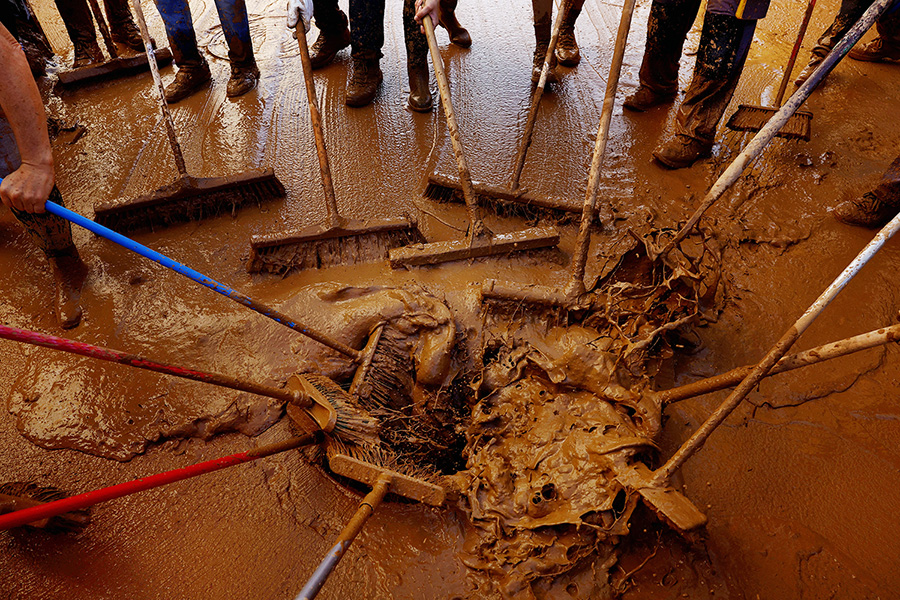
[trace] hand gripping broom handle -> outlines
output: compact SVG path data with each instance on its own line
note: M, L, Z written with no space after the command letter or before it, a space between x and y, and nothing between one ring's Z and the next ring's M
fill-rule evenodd
M702 446L710 435L740 403L743 399L766 375L821 312L868 261L900 228L900 214L897 214L870 242L770 350L763 359L728 397L664 465L654 472L652 479L653 485L664 485L675 471Z
M286 390L242 380L221 374L204 372L158 362L136 355L55 336L18 328L0 325L0 338L21 342L32 345L41 346L74 354L121 364L241 391L248 392L295 403L303 407L301 396Z
M187 172L183 154L175 132L173 121L165 99L165 94L155 57L155 53L150 40L150 36L143 13L140 0L133 0L136 15L149 66L154 83L155 92L162 114L166 129L167 136L171 147L178 172L181 177L186 176Z
M302 19L300 19L295 29L300 51L303 74L318 158L329 223L330 227L339 227L341 219L338 210L331 171L326 148L321 117L318 106L310 56Z
M797 38L794 45L781 82L774 104L775 107L780 107L789 80L800 48L804 37L814 8L817 0L809 0L809 2L800 27Z
M103 226L51 201L46 201L45 206L47 211L68 220L153 261L158 263L250 309L333 349L355 360L359 360L361 356L360 352L347 345L303 324L272 308L258 302L200 273Z
M688 220L675 236L658 254L666 254L676 245L685 238L706 211L735 183L749 163L757 157L806 100L816 87L862 36L895 0L876 0L865 12L859 20L843 37L808 79L797 89L783 106L776 112L719 177L707 193L701 205Z
M175 482L294 449L322 442L322 433L318 431L289 439L282 442L259 447L255 449L203 462L126 482L5 514L0 516L0 530L5 530L32 522L57 516L69 512L86 508L95 504Z
M598 130L589 173L589 178L582 211L580 225L573 256L570 279L565 295L571 300L584 293L584 275L591 236L590 231L592 224L595 205L599 187L600 170L605 154L605 149L608 139L612 113L627 41L635 5L635 0L625 0L616 39Z

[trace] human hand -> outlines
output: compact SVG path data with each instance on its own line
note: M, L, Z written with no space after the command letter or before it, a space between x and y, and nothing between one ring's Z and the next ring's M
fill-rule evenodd
M298 23L302 20L305 33L308 33L311 27L311 20L313 16L313 9L312 0L287 0L287 27L292 29L296 27Z
M421 24L426 15L431 17L433 25L437 27L439 20L439 0L416 0L416 9L415 20ZM424 27L421 28L422 32L424 33Z
M48 165L35 165L23 163L20 167L5 177L0 185L0 199L4 205L22 211L30 213L45 213L45 203L54 187L54 172L52 162Z

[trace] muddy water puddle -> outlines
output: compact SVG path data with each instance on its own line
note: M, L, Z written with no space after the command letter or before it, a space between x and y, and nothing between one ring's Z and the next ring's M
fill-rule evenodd
M478 598L500 588L541 598L820 597L837 590L842 597L888 597L897 586L897 538L890 515L900 459L891 442L898 434L891 391L898 376L896 350L887 347L767 380L682 472L682 491L710 517L704 541L685 541L640 506L630 515L631 531L614 545L596 533L603 516L563 540L572 554L529 567L508 558L529 544L508 536L506 554L473 531L471 514L390 502L379 510L325 588L321 597ZM212 57L213 87L171 108L191 174L215 177L261 166L273 167L289 192L286 198L218 218L135 235L141 242L261 300L282 306L358 348L374 318L392 316L390 305L366 303L337 310L326 291L350 287L378 294L381 286L423 291L446 305L462 347L476 356L484 325L474 289L487 278L563 287L575 229L564 223L560 250L397 273L378 263L277 277L248 275L245 268L249 236L313 224L323 217L322 194L295 42L280 20L278 3L251 2L251 26L262 76L258 90L233 101L225 97L224 45L212 2L196 2L194 13L201 45ZM354 509L359 499L293 453L97 507L94 525L74 540L6 533L0 580L13 598L190 597L292 598ZM691 348L653 366L656 387L664 388L756 361L872 235L836 224L824 210L846 193L866 189L894 157L900 136L891 99L900 81L895 67L847 62L807 104L815 114L811 144L773 148L704 221L721 251L723 309L696 330ZM83 491L282 439L290 433L278 402L3 343L9 359L0 363L8 413L0 432L3 474ZM180 277L80 230L74 232L90 269L83 325L71 334L79 340L279 385L295 370L315 369L346 380L348 361ZM428 173L455 174L452 151L440 107L423 116L405 109L407 89L399 5L386 13L385 79L375 105L354 111L343 106L348 53L315 75L340 208L352 217L416 216L427 239L458 239L467 225L462 208L421 198ZM82 138L55 144L61 189L69 207L88 215L96 201L140 195L170 182L176 174L147 77L134 77L61 93L48 103L54 117L87 127ZM458 13L476 41L470 51L459 50L438 33L473 177L501 185L506 181L528 104L531 31L529 6L515 6L502 20L493 7L462 4ZM674 112L661 109L636 117L616 107L601 189L601 227L590 252L589 281L607 273L633 242L626 228L666 228L686 217L746 138L722 132L713 159L686 171L667 172L650 163L650 152L670 128ZM588 3L577 27L584 59L544 101L522 182L530 191L581 204L618 13L614 6ZM900 258L891 244L860 275L797 345L810 347L889 324L898 310L891 276ZM58 334L48 312L50 275L14 219L2 216L3 322ZM762 24L733 106L767 98L789 50L794 7L775 6ZM719 393L667 408L652 453L667 457L723 398ZM619 100L636 87L648 3L640 3L629 43ZM72 58L53 7L37 4L51 40L65 61ZM497 232L522 228L526 220L488 218ZM836 6L815 15L809 31L824 29ZM528 384L558 392L555 381L541 378ZM582 427L590 416L576 411L567 423ZM153 13L150 31L163 40L161 24ZM687 56L681 70L683 90L692 66ZM525 518L503 505L503 520ZM471 452L483 465L499 458ZM190 572L171 568L173 564L196 565Z

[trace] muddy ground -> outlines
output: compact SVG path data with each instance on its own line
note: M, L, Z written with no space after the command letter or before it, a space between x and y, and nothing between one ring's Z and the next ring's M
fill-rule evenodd
M894 405L900 368L896 347L887 347L772 378L755 391L682 472L684 492L710 516L704 541L691 547L644 515L613 574L627 598L890 598L900 589L899 411ZM12 598L293 598L354 509L357 499L291 453L99 505L89 528L73 538L23 531L0 534L0 596ZM871 232L838 224L826 211L843 197L871 188L900 148L900 67L844 61L808 102L814 115L812 142L774 145L704 219L724 249L725 307L715 322L697 330L697 349L677 356L654 382L661 389L755 362L871 238ZM136 235L138 240L266 302L282 302L314 282L363 285L417 281L463 315L472 310L467 286L489 277L562 285L575 227L563 224L561 252L394 273L381 264L278 276L249 276L244 269L250 235L314 223L323 218L322 196L296 44L283 25L281 0L248 1L261 78L259 89L233 101L224 96L229 63L212 2L192 1L200 43L212 58L213 86L171 108L191 173L211 177L259 166L272 166L287 188L287 198L225 216ZM28 480L77 493L283 439L290 429L276 408L203 387L2 342L0 389L6 408L0 421L0 480ZM291 355L268 352L272 326L224 299L82 230L74 232L90 270L83 323L71 337L179 363L267 381L282 381ZM383 82L376 105L351 111L343 102L348 53L315 75L339 203L350 217L416 215L428 239L452 239L465 224L463 210L421 198L428 172L454 173L453 156L442 112L419 115L408 110L400 3L388 2ZM43 83L51 115L87 131L76 142L63 135L55 143L60 188L69 207L88 216L98 201L143 194L173 180L175 172L147 75L54 93ZM438 34L470 163L476 179L505 182L527 108L532 37L529 6L462 2L458 14L475 39L471 50L459 50ZM673 109L623 115L619 103L636 86L649 2L641 1L629 42L601 190L603 230L596 235L589 270L595 275L626 237L623 224L652 218L659 228L686 218L743 140L723 130L714 157L684 171L666 171L651 163L650 152L672 124ZM464 523L458 514L391 502L379 510L321 593L322 598L473 598L461 561ZM522 182L531 190L581 204L620 8L590 0L576 27L584 59L545 97ZM897 320L898 298L892 279L900 264L900 246L891 241L797 343L803 349L884 326ZM61 334L50 311L50 270L7 210L0 215L0 317L7 324ZM734 104L771 101L805 3L777 2L759 28ZM721 400L725 392L675 404L666 410L662 455L670 454ZM540 598L594 597L589 567L537 591ZM63 64L72 54L51 1L33 3ZM837 2L817 6L810 39L831 21ZM521 220L489 220L498 232L520 228ZM162 40L162 24L151 8L151 31ZM691 73L691 56L683 58L682 89Z

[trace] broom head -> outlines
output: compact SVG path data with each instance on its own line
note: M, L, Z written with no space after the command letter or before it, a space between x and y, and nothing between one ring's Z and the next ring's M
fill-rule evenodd
M389 488L389 492L432 506L442 506L446 498L446 493L443 487L399 472L342 454L335 454L328 457L328 466L336 474L372 486L376 483L383 474L388 473L392 478Z
M616 478L622 485L639 493L647 506L661 519L680 532L687 532L705 525L708 518L685 496L675 489L668 486L662 487L651 483L653 473L643 463L637 462L618 471Z
M58 82L64 86L72 86L129 75L140 72L149 70L147 55L143 53L126 57L117 57L101 63L64 71L58 73ZM155 51L156 64L161 67L170 64L173 59L172 54L169 48L163 48Z
M0 505L5 504L13 510L20 510L66 498L66 494L57 488L51 487L42 487L30 482L11 482L0 484ZM42 520L26 524L30 527L42 528L46 531L54 533L61 532L78 532L90 523L90 511L86 508L68 512Z
M305 411L323 431L332 432L344 441L362 445L378 443L379 422L360 408L348 393L328 377L319 374L307 373L290 376L287 385L291 391L299 392L302 397L312 402Z
M318 224L295 232L255 236L251 237L251 250L247 270L252 273L264 272L284 274L295 269L318 269L333 266L382 261L386 259L391 249L425 241L415 221L407 216L398 218L363 221L339 218L337 225Z
M735 131L746 131L759 132L766 124L780 109L753 105L741 105L728 121L727 127ZM812 113L808 111L798 111L793 114L775 136L790 139L801 139L805 141L810 141Z
M118 232L127 232L147 228L152 229L164 227L175 223L198 220L228 211L233 215L237 208L250 203L258 204L266 199L285 196L285 188L271 169L247 171L233 176L213 178L198 178L186 175L152 193L135 199L102 203L95 208L95 221Z
M471 259L500 254L544 248L558 245L560 236L558 231L552 227L536 227L514 232L481 237L467 238L460 240L435 242L424 244L418 244L390 251L390 263L392 268L429 265L465 259Z

